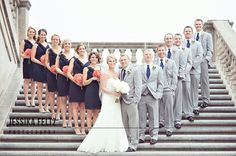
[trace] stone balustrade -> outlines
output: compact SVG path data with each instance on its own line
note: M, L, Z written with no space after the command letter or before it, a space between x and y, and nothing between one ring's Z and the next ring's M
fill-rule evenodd
M234 30L232 28L233 23L225 20L225 21L219 20L221 21L213 20L212 21L208 21L205 25L205 29L210 32L211 32L213 37L214 43L214 49L213 60L220 71L221 72L221 76L224 77L225 80L228 86L231 91L233 98L234 99L236 99L236 34Z

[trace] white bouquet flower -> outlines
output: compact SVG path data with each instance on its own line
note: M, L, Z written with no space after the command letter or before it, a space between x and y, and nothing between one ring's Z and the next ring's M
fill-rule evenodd
M119 92L124 95L128 95L128 94L130 90L128 83L127 83L123 81L118 80L115 86L115 91L118 92ZM115 102L118 103L119 99L120 98L116 98Z

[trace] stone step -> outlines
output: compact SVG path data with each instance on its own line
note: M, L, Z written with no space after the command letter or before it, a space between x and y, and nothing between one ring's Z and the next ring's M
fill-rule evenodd
M118 156L235 156L236 154L236 152L234 151L184 151L180 149L179 149L175 151L162 151L158 150L154 151L143 151L139 150L135 152L101 152L97 154L93 154L81 152L73 151L56 151L58 150L52 151L41 151L37 150L31 151L21 151L17 150L11 151L13 150L7 150L1 151L0 156L30 156L34 155L41 156L53 156L51 155L58 156L89 156L93 155Z
M202 142L200 143L177 143L179 144L173 143L158 143L154 145L151 145L148 143L139 144L138 147L139 151L144 151L142 150L149 151L157 151L155 150L162 151L174 151L178 150L193 151L217 151L222 150L220 151L225 151L229 150L234 151L236 150L236 144L234 143L226 143L228 142L222 143L208 143ZM68 150L72 151L76 151L80 144L80 143L30 143L19 142L15 143L2 143L4 142L0 143L0 150L29 150L27 151L34 150L50 150L55 151L53 150L60 151Z
M202 113L198 116L195 116L195 119L217 119L221 120L230 119L236 119L236 113ZM50 118L51 116L51 114L49 113L39 113L35 112L35 113L30 112L28 113L23 113L25 112L20 113L16 112L18 113L10 113L10 118Z
M210 101L209 106L227 106L225 107L230 106L234 106L234 102L230 100L231 101L227 100L213 100L215 101ZM15 102L15 106L21 106L25 107L25 101L23 100L18 100ZM38 102L39 101L35 100L35 105L38 106ZM200 104L201 102L202 101L197 102ZM45 102L46 101L43 101L43 105Z
M84 135L75 135L77 134L71 135L16 135L18 134L14 135L5 134L0 136L0 141L3 142L35 142L36 139L39 142L82 142L83 140L86 136ZM236 144L236 137L234 134L233 136L229 135L185 135L180 134L174 135L170 137L166 137L166 135L164 134L162 134L158 136L158 139L160 143L165 142L176 142L176 143L189 141L198 142L204 141L205 142L224 142L222 141L231 142L235 142ZM145 136L145 141L150 141L150 136L148 135Z
M181 123L182 123L182 126L193 126L191 127L198 126L236 126L236 120L215 120L211 119L207 120L196 120L193 122L189 122L188 120L184 119L183 119ZM48 127L52 126L55 127L62 127L62 120L56 120L56 121L49 119L51 118L47 118L43 120L45 121L44 123L45 125L43 126ZM19 121L19 119L11 119L15 121L10 121L10 119L9 118L6 123L7 126L10 127L20 127L29 123L31 124L33 119L29 119L30 121L28 122L24 121L24 124L20 123L16 123L17 120ZM40 125L41 127L42 123L42 119L34 119L34 125L30 125L28 126L36 127ZM149 121L147 119L147 128L148 126ZM72 122L74 126L74 122L72 120ZM47 120L47 125L46 123ZM79 123L80 125L80 120Z
M20 126L16 127L4 127L3 129L3 133L6 134L25 134L30 135L35 134L39 134L43 135L48 134L62 134L66 135L71 134L75 134L74 129L72 128L65 128L54 126L49 127L43 126L36 126L38 127L30 126ZM180 130L176 129L173 134L173 135L178 134L183 134L188 135L186 134L197 135L203 134L208 135L213 134L236 135L236 126L221 126L223 127L215 126L195 126L197 127L191 126L183 126ZM158 132L161 134L165 134L165 130L163 128ZM146 133L148 133L148 129L146 129Z
M202 109L201 107L200 112L214 112L216 113L223 112L227 113L225 112L235 112L236 114L236 107L220 107L212 106L210 105L209 107ZM39 110L38 106L33 107L19 106L13 106L12 108L12 112L33 112L31 113L35 112L39 112ZM58 107L54 106L54 110L56 113L57 108ZM50 111L50 108L49 109Z

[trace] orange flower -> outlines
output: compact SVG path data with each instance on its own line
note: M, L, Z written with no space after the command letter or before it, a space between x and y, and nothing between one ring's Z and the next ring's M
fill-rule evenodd
M50 68L50 70L52 73L56 73L56 66L54 65L53 64Z
M62 69L65 74L67 73L68 69L68 65L65 65L65 67L64 65Z
M45 54L40 57L40 62L43 64L45 64L46 55Z
M101 71L99 70L95 70L93 73L93 77L95 77L100 78L101 74Z
M29 56L31 56L31 49L27 49L24 51L24 55Z
M75 74L73 79L74 79L75 82L81 84L82 84L83 80L83 75L80 73L76 74Z

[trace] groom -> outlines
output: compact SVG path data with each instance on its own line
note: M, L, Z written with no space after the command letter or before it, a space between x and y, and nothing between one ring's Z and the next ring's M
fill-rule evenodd
M126 130L126 133L128 137L129 145L129 146L126 152L132 152L136 151L138 144L139 138L139 131L138 126L139 128L139 123L138 104L141 98L141 89L142 83L141 74L134 66L130 64L130 60L128 55L124 54L122 54L120 58L120 62L122 69L120 73L120 80L128 83L130 90L128 95L122 95L121 98L121 107L123 123Z

